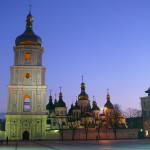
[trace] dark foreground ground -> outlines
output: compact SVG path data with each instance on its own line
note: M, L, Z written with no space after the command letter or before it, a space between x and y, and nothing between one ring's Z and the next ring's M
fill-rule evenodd
M150 150L150 139L141 139L143 140L137 139L139 140L109 140L91 141L9 141L7 146L6 140L5 142L4 140L2 146L0 143L0 150Z

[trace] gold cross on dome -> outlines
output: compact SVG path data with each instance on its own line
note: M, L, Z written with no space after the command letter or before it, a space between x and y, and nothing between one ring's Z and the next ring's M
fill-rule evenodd
M29 13L31 13L31 9L32 5L30 3L29 8Z
M107 95L109 95L109 89L107 87Z
M62 88L60 85L60 93Z
M83 81L83 74L82 76L82 83Z

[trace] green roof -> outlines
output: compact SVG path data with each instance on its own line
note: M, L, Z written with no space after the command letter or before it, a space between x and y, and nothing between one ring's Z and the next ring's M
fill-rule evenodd
M94 105L92 109L93 110L100 110L99 107Z
M51 102L49 102L46 106L46 110L54 110L55 109L55 105Z
M113 104L109 101L111 100L107 100L106 104L103 106L109 109L114 109Z
M63 100L59 100L56 104L56 107L66 107L66 105L64 101Z
M74 105L73 110L80 110L80 106L78 104L76 100L75 107Z

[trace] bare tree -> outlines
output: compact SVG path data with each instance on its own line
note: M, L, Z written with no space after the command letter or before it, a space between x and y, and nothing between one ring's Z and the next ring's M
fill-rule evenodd
M120 128L121 128L120 123L121 111L122 113L121 108L119 104L114 104L114 115L109 117L107 121L108 121L108 123L113 130L115 137L116 140L117 138L117 129Z
M124 116L125 114L126 118L130 118L141 117L142 113L142 111L135 108L128 108L124 113Z
M114 108L116 113L122 113L121 106L118 104L114 104Z
M69 125L69 127L72 131L72 140L74 140L75 134L75 132L78 126L76 126L78 125L74 123L76 122L70 122Z
M100 133L102 128L103 128L103 123L104 125L105 121L104 119L100 119L100 121L99 119L95 125L98 136L99 139L101 139Z
M64 139L64 127L66 126L66 122L62 121L64 120L59 121L57 117L55 117L56 119L56 124L58 125L59 131L61 138L62 142ZM62 118L61 117L61 119L62 119Z
M64 126L67 124L64 122L61 123L63 124L59 124L59 129L62 141L64 140Z
M90 125L89 122L85 121L84 122L82 125L84 126L84 128L86 137L86 141L87 139L88 133Z

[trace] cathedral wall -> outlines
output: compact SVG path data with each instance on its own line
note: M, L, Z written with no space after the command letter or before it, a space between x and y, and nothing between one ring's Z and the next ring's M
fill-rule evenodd
M35 122L31 132L30 127L27 127L22 130L21 131L21 132L25 131L29 131L32 136L30 136L30 139L33 140L62 140L62 138L59 130L45 130L46 128L44 124L43 125L43 133L39 135L36 128L37 128L37 126ZM137 139L138 137L138 129L118 129L117 132L117 139ZM113 139L115 138L114 133L111 128L107 130L101 130L100 135L100 139ZM11 140L22 140L22 133L20 133L16 132L16 133L18 136L18 138L12 137L10 136L12 135L8 135L8 131L0 131L0 141L1 139L5 140L7 137ZM84 129L79 129L81 130L75 130L74 136L74 140L86 140L86 134ZM67 129L65 130L64 128L63 132L63 136L64 140L72 140L73 136L73 130ZM96 137L98 134L97 130L93 129L89 129L88 131L87 138L89 140L96 140ZM44 123L45 122L45 118L42 122ZM13 125L11 125L11 128L13 128ZM9 133L12 134L12 132Z
M117 132L117 139L134 139L138 138L138 129L118 129ZM61 136L59 130L52 130L50 131L46 131L46 136L47 140L61 140ZM101 130L101 131L99 135L100 135L100 139L115 139L114 133L112 129L103 130L105 129ZM86 134L84 129L79 129L81 130L75 130L74 136L74 140L86 140ZM87 135L87 139L90 140L95 140L97 135L98 135L98 131L94 129L89 129ZM64 140L72 140L73 136L73 130L67 129L68 130L63 130L63 136Z

